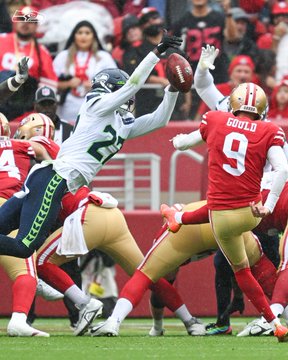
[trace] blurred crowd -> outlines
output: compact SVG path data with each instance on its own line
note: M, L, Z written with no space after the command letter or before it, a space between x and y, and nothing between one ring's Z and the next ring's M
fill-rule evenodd
M184 39L182 50L189 56L194 71L200 56L202 46L209 44L220 49L220 55L216 60L213 75L215 82L222 93L228 95L234 87L240 83L253 81L264 89L269 99L269 118L279 120L288 118L288 1L272 0L220 0L216 1L202 0L105 0L78 1L56 0L42 0L10 1L0 1L0 81L5 80L14 73L17 62L22 55L29 56L29 79L13 97L0 108L10 121L20 121L23 117L32 112L35 104L35 93L39 87L47 86L57 92L57 114L60 119L74 124L83 99L90 87L92 78L103 69L119 67L130 74L147 54L161 40L164 29ZM153 111L161 102L164 89L168 83L165 73L165 62L169 54L165 54L151 74L142 90L136 96L136 116ZM207 108L200 100L193 87L190 93L181 94L171 120L199 120Z

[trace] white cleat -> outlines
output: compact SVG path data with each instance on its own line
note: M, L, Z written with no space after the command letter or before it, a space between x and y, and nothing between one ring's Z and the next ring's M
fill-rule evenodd
M161 328L163 329L159 330L155 329L155 328L153 325L149 332L149 336L154 337L160 336L164 336L165 330L166 329Z
M120 323L116 320L110 317L104 322L102 322L93 327L90 331L91 336L108 336L106 337L118 336L119 334Z
M192 317L188 322L184 323L188 334L192 336L202 336L206 335L206 331L205 326L200 319L196 318L197 317Z
M74 335L77 336L81 336L86 332L87 332L89 327L92 323L93 321L96 317L100 317L102 314L103 303L97 299L91 298L89 302L83 309L79 311L79 320L75 327L74 331Z
M268 322L262 318L259 319L256 319L246 325L246 326L242 331L237 334L238 337L251 336L266 336L273 335L274 332L273 332L272 328Z
M10 321L7 327L7 333L9 336L16 337L35 337L33 336L42 337L50 337L49 333L44 332L36 329L30 326L25 322L22 322L10 320Z
M37 287L36 291L36 295L39 296L40 296L46 300L50 301L54 301L58 300L63 299L64 295L60 292L52 287L42 280L40 279L38 279Z

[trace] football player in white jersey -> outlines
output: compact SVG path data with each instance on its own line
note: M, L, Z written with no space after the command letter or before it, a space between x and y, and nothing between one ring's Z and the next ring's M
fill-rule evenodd
M125 140L146 134L166 125L170 118L178 96L178 91L170 85L165 90L163 101L154 112L135 119L129 109L133 97L140 89L154 67L160 60L160 55L170 47L178 48L182 42L180 38L164 34L160 43L141 62L130 77L124 71L112 69L100 72L93 80L92 90L87 94L78 116L77 125L73 134L61 146L56 160L43 162L40 166L32 168L25 183L23 191L16 196L22 197L21 206L13 207L14 202L9 200L0 208L0 254L10 255L24 258L28 257L43 244L51 227L56 219L60 209L61 199L64 193L68 190L74 193L83 185L88 185L106 162L120 150ZM19 231L15 239L6 235L12 230L9 221L12 217L20 219Z

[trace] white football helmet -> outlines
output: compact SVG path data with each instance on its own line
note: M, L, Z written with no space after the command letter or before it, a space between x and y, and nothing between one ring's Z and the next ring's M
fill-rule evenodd
M1 137L5 137L10 138L11 132L9 122L5 115L4 114L0 112L0 135Z
M20 124L14 136L15 139L29 140L31 138L35 136L43 136L49 139L53 139L54 137L55 128L54 124L51 119L47 116L41 113L32 113L23 119Z
M234 88L230 96L230 107L233 114L236 115L240 111L256 114L255 119L259 119L263 118L266 114L267 107L268 103L266 95L263 89L257 85L253 83L243 83Z

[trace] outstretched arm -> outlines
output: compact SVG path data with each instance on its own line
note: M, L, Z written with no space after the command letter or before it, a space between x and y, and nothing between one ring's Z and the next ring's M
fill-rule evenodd
M17 65L16 75L8 79L0 84L0 98L2 103L4 103L9 97L13 95L28 78L28 62L29 58L28 57L24 57L22 58L21 58Z
M211 110L216 110L218 104L223 100L224 96L215 86L213 77L209 70L215 70L214 62L220 51L213 46L206 45L206 47L202 47L202 52L195 72L194 81L195 88L197 92L200 97L206 104Z
M156 46L154 50L149 53L141 62L134 71L125 85L118 90L112 93L106 94L99 101L91 100L92 111L97 112L99 116L104 116L112 110L117 110L120 106L124 104L133 96L139 91L147 79L155 65L160 61L159 56L164 52L170 47L174 48L178 48L182 43L182 39L174 36L169 36L165 34L164 35L160 43ZM176 91L173 89L169 88L169 91Z

